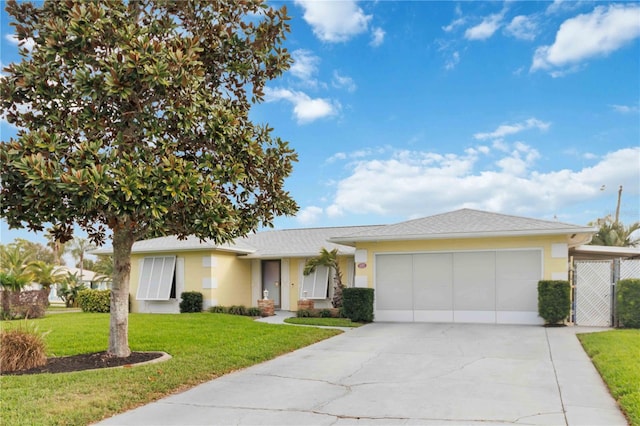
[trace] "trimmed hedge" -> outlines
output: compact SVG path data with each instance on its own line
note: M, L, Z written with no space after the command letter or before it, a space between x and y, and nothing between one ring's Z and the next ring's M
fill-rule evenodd
M96 290L86 289L79 292L78 291L77 300L78 305L83 312L100 313L106 313L110 312L110 290Z
M372 322L374 318L374 309L373 305L374 301L374 289L370 288L343 288L343 316L354 322Z
M542 280L538 282L538 308L539 316L543 318L546 324L556 324L566 319L570 314L571 303L570 300L570 285L568 281L564 280Z
M625 279L618 281L616 287L616 316L618 321L622 327L631 328L640 328L640 279Z
M202 312L203 308L203 294L199 292L181 292L181 301L179 305L180 313L185 313Z

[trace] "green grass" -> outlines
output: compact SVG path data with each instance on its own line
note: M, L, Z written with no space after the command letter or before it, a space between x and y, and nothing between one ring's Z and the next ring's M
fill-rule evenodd
M583 334L577 335L584 348L610 389L611 393L625 413L631 425L640 426L640 329L629 329Z
M354 322L347 318L311 318L305 317L303 318L294 317L290 318L286 318L284 321L291 324L321 326L344 327L359 327L365 324L362 323Z
M0 417L2 425L19 424L40 425L51 424L82 425L94 422L233 371L253 365L338 334L338 330L288 326L260 323L246 317L220 314L200 313L173 315L129 314L129 341L132 351L165 351L174 357L166 362L130 368L108 369L69 373L0 377L1 398ZM108 314L71 313L53 315L33 321L41 332L50 332L45 336L49 356L62 356L103 351L107 349L109 320ZM0 328L19 327L19 321L1 323Z

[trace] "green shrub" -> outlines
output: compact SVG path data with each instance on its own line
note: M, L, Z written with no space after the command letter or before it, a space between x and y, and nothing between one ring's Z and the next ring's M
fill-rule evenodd
M625 279L618 281L616 288L616 317L621 326L629 328L640 328L640 279Z
M37 327L25 325L14 329L0 331L0 340L2 343L0 346L0 372L14 372L39 367L45 365L47 361L46 352L46 346L43 338L43 334L38 332Z
M343 291L343 301L342 312L344 316L355 322L369 322L373 321L374 315L374 310L373 306L374 300L374 289L370 288L345 288Z
M246 307L243 305L234 305L230 307L229 306L228 312L229 314L247 316L248 312Z
M102 313L106 313L110 312L110 290L94 290L86 289L78 292L77 299L77 303L83 312Z
M568 281L564 280L542 280L538 282L538 308L539 316L543 318L546 324L556 324L564 320L569 316L571 307L570 303L570 285Z
M310 318L314 316L312 312L309 310L303 309L301 309L296 312L296 316L302 318Z
M324 318L331 318L332 316L332 314L330 310L328 309L323 309L319 311L319 317Z
M185 313L202 312L203 308L203 297L202 293L198 292L181 292L181 301L179 305L180 311L181 313Z
M249 307L247 310L247 315L253 317L260 317L262 314L262 312L260 308L256 307Z

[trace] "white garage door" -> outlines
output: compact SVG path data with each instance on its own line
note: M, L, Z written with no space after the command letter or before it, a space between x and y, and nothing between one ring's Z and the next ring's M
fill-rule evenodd
M532 249L527 250L460 252L442 253L388 254L376 255L375 289L376 307L375 318L379 321L452 322L531 324L543 323L537 313L537 283L542 277L542 250Z

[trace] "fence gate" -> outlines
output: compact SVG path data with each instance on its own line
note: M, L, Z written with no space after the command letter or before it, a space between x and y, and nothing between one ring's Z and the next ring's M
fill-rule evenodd
M607 260L603 261L575 261L575 321L576 325L587 326L611 326L611 318L613 271L613 261Z
M627 260L622 260L620 263L620 279L640 278L640 259L631 259Z

